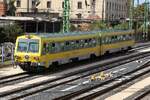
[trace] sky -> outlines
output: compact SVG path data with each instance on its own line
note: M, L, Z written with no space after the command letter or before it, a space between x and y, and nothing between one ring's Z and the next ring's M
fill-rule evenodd
M139 0L140 5L141 4L145 2L145 0ZM135 5L136 7L137 3L138 0L133 1L135 2ZM148 0L149 1L150 3L150 0Z
M140 3L142 3L146 0L139 0ZM134 1L137 2L137 0ZM149 1L150 3L150 0L148 0Z

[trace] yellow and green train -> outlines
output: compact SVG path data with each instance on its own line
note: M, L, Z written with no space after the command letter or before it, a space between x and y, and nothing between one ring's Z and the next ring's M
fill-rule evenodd
M63 64L77 60L80 60L88 58L95 56L100 56L106 54L123 50L128 50L132 48L134 46L135 42L134 35L134 31L130 30L123 31L119 30L115 31L114 30L110 30L108 31L82 32L74 33L54 34L39 34L27 35L19 36L16 41L15 52L14 56L16 64L20 66L23 70L27 71L31 71L45 68L44 69L48 68L52 65L59 64Z

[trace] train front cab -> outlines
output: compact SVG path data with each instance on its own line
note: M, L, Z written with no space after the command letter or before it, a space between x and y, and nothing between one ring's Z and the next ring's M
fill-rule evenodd
M16 42L15 53L14 55L15 59L15 63L20 66L23 70L27 71L31 71L36 70L41 68L43 68L38 66L43 66L43 63L40 62L41 48L40 50L41 46L41 39L39 37L31 35L23 35L25 36L21 36L17 38Z

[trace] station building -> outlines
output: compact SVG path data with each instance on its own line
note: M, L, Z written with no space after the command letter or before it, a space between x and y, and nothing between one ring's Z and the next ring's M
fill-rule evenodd
M0 21L16 21L23 26L23 30L26 32L59 32L61 29L62 23L62 19L64 4L64 0L15 0L15 2L14 4L16 8L16 16L19 16L17 17L0 17ZM128 0L70 0L70 21L76 25L82 24L84 28L85 27L89 26L85 23L90 23L95 20L106 20L110 22L118 21L123 18L128 18ZM6 9L5 5L4 4L4 0L0 0L0 16L5 15ZM27 18L28 17L33 20L27 20L23 18ZM8 1L10 0L6 0ZM40 21L39 19L40 17Z
M75 19L82 20L86 19L95 20L110 20L108 21L118 20L121 18L127 18L128 16L128 0L70 0L70 19ZM16 13L18 16L35 16L35 15L44 17L48 17L53 18L53 17L57 18L58 17L62 17L64 2L64 0L16 0L15 4L16 8L17 8Z
M6 11L6 7L4 1L2 0L0 0L0 16L1 16L5 15Z

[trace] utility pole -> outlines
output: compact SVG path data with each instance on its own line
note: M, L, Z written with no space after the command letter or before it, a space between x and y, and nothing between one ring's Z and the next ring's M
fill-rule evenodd
M149 38L148 37L148 0L145 0L144 7L144 27L145 39Z
M104 23L104 5L105 1L103 0L102 5L102 20Z
M64 0L64 4L63 15L63 32L69 32L70 24L70 17L69 19L70 13L69 15L70 11L70 0Z

